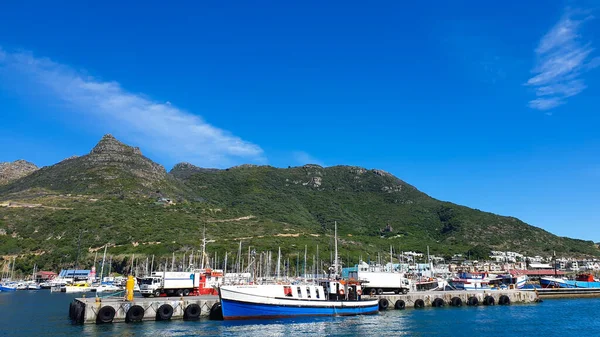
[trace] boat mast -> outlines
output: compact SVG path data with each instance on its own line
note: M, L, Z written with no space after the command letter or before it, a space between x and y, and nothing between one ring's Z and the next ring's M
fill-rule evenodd
M11 280L14 280L14 272L16 261L16 257L17 256L13 257L12 269L11 274Z
M304 280L306 283L306 269L307 265L306 267L307 261L307 245L305 245L304 263Z
M338 253L337 234L337 221L335 221L334 224L334 245L335 249L334 254L335 255L334 260L334 275L338 276Z
M153 271L154 257L155 257L153 254L151 262L150 271L149 275L151 275Z
M100 278L100 282L102 282L103 277L103 273L104 269L106 254L107 250L107 246L105 243L105 248L104 250L102 263L101 267Z
M280 278L280 272L281 254L281 249L279 246L278 252L277 269L276 267L277 280L281 279Z
M200 269L204 269L205 266L204 263L206 247L206 235L205 226L204 224L203 231L203 237L202 246L201 261L201 265Z
M394 271L393 270L393 254L392 245L390 245L390 272Z
M224 270L223 274L225 275L227 272L227 261L228 253L226 250L225 254L224 265Z

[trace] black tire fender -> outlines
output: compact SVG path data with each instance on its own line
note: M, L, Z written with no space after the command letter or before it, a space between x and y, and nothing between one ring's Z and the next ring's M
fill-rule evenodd
M211 307L209 315L209 319L214 320L223 320L223 316L221 304L218 302L217 302Z
M384 311L388 309L389 305L389 301L387 299L383 298L382 297L379 301L379 309L380 311Z
M116 310L111 306L103 306L98 312L97 314L96 321L97 324L110 323L112 322L116 313Z
M424 308L425 304L423 300L421 299L417 299L414 303L414 308L417 309Z
M172 316L174 311L173 307L169 304L163 304L157 309L156 314L156 320L163 321L170 320Z
M488 295L484 297L483 304L487 306L491 306L495 305L495 300L492 296Z
M457 307L461 307L463 303L461 299L462 298L457 297L453 297L450 302L451 306Z
M473 295L473 297L469 297L467 301L467 305L470 306L477 306L479 305L479 301L476 296L475 298Z
M184 313L184 320L195 320L199 319L201 313L201 309L199 305L197 304L190 304L185 308Z
M445 304L444 300L440 298L436 298L432 303L432 306L435 307L444 307L445 305Z
M406 306L405 301L401 300L397 300L394 305L395 309L400 310L404 310Z
M144 308L139 305L132 305L128 310L126 314L126 318L125 321L128 322L141 322L143 319L145 312Z
M498 302L501 305L510 305L511 301L509 297L510 296L505 295L501 295Z

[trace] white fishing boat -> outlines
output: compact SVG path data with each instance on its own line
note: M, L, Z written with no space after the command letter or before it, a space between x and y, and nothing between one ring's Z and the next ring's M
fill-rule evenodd
M41 289L40 285L36 284L38 283L33 282L29 282L27 285L27 290L39 290Z
M92 287L91 290L93 292L101 293L106 292L117 292L123 290L123 288L119 286L112 284L102 284L95 287Z
M220 287L220 301L224 320L247 319L257 319L308 316L330 316L376 314L379 309L379 299L360 300L360 289L349 287L339 282L332 281L326 288L320 285L293 285L289 284L283 285L248 285L226 286Z

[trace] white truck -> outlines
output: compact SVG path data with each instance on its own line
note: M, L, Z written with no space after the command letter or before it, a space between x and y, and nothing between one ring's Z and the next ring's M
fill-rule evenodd
M153 296L157 297L162 295L165 296L171 296L175 295L180 296L187 296L200 286L201 273L197 272L153 272L151 276L140 279L140 293L145 297Z
M386 292L393 292L397 294L401 293L406 294L410 290L411 286L410 280L405 277L404 273L396 272L384 271L377 267L369 265L363 262L357 265L357 271L349 271L349 277L357 280L362 283L363 293L373 295L377 294L380 295Z

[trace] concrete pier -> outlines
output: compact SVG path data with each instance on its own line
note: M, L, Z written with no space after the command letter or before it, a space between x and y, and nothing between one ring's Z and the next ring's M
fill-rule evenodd
M428 291L410 292L404 295L386 294L371 296L363 296L363 298L377 298L387 300L387 309L382 308L382 301L380 301L380 309L385 310L431 307L448 306L501 305L534 303L539 301L537 294L533 292L513 290L498 291L500 290L486 291Z
M183 319L194 320L204 317L208 317L212 308L218 301L218 296L189 296L187 297L171 297L141 298L135 297L132 302L126 301L122 298L103 298L98 302L95 297L87 298L76 298L71 304L69 310L69 316L74 323L89 324L127 322L163 320L179 320Z
M600 288L543 288L536 290L540 298L579 298L600 297Z

